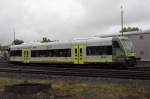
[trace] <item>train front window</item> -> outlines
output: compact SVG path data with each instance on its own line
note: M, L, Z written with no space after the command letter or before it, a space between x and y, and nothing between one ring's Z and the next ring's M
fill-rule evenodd
M120 48L120 46L118 42L119 41L113 41L113 48Z
M114 58L124 57L125 55L124 49L122 48L122 44L118 41L120 40L115 40L117 41L113 41L113 54Z
M126 50L133 50L133 45L131 41L127 39L123 39L121 40L123 45Z

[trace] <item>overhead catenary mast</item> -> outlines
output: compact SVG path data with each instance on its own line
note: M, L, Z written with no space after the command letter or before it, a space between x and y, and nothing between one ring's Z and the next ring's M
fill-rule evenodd
M13 33L14 37L13 44L15 43L16 37L15 29L13 29L13 31L14 35Z
M14 32L14 42L15 40L15 30Z
M121 4L121 32L123 37L123 23L124 25L123 20L123 14L124 14L123 10L123 6Z

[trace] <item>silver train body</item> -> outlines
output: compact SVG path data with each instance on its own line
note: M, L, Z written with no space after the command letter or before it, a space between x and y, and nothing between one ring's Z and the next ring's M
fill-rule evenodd
M60 64L58 63L69 64L89 64L108 63L115 63L130 64L135 65L136 63L136 54L134 51L133 45L131 41L126 37L111 37L105 38L94 37L90 38L87 38L75 39L71 41L62 42L58 42L40 43L23 44L19 45L13 45L10 47L9 56L9 60L10 62L29 63L55 63Z

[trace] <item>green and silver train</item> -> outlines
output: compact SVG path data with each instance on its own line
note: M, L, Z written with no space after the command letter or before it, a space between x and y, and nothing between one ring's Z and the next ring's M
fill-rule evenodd
M132 42L126 37L112 37L102 38L96 37L93 37L89 38L84 38L74 39L71 41L66 41L62 42L58 41L59 42L38 43L34 43L17 45L13 45L10 47L9 56L9 60L10 62L21 63L53 63L60 64L58 63L69 64L90 64L109 63L111 64L116 63L120 63L124 64L135 65L136 63L136 54L134 50Z

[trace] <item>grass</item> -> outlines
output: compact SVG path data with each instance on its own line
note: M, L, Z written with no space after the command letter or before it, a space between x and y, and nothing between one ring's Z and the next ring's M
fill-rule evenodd
M0 89L3 90L4 90L4 87L8 85L11 85L23 83L35 83L50 84L52 85L52 89L46 92L42 92L42 95L43 95L49 95L50 92L56 99L150 99L150 88L146 88L144 85L142 86L126 84L122 84L106 83L92 83L88 82L72 81L53 80L31 80L27 81L19 80L11 78L0 78ZM41 95L41 94L38 93L38 95Z
M62 82L58 81L53 81L56 83L52 83L54 89L58 91L58 92L62 92L66 94L67 94L67 93L77 97L80 99L150 99L150 92L143 87L141 86L136 86L135 84L135 86L120 84L94 84L94 85L91 83L71 83L71 84L66 82L60 81Z

